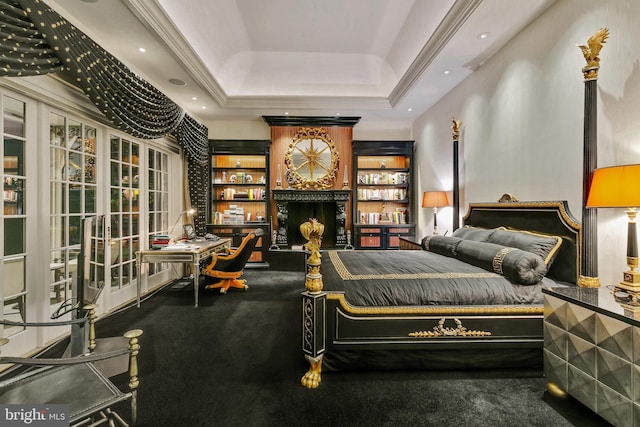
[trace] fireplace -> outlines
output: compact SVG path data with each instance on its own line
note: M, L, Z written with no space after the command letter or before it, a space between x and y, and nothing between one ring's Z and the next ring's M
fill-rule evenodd
M347 190L273 190L272 193L277 205L277 224L273 224L276 231L276 243L278 247L287 248L298 245L304 245L306 241L300 232L299 226L311 218L315 218L326 227L323 236L322 246L326 248L343 248L347 243L345 224L346 216L346 205L351 192Z

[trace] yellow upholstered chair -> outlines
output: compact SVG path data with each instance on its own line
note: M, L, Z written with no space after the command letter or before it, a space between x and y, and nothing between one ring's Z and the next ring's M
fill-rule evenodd
M217 282L205 286L206 289L214 289L219 288L221 293L226 293L230 287L243 289L247 290L246 280L240 278L248 260L255 248L258 241L264 233L262 229L256 229L245 236L239 247L231 250L228 254L217 254L208 266L203 269L200 273L219 280Z

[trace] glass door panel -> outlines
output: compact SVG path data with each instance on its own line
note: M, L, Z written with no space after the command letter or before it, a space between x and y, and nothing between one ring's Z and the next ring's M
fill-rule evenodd
M97 210L96 151L96 128L77 120L52 112L49 116L50 153L50 262L49 301L51 314L57 311L62 304L71 302L72 296L72 289L77 273L77 256L80 250L82 219L89 215L95 214Z
M139 248L139 223L138 204L139 194L138 180L140 144L118 136L112 135L110 139L110 205L111 209L110 218L112 248L118 252L118 258L111 261L111 289L114 291L128 287L135 283L137 271L135 267L135 253Z
M148 162L148 221L149 223L148 248L151 248L152 243L156 234L164 234L168 233L168 155L160 151L149 149ZM168 268L168 264L149 264L148 271L150 276Z
M26 104L22 101L5 95L0 98L0 107L2 111L2 125L1 132L3 141L0 151L2 166L0 173L3 183L3 209L0 215L0 220L3 233L0 243L0 277L2 281L0 288L0 304L2 308L0 318L16 321L27 321L26 298L27 294L26 281L26 263L27 259L26 238L26 216L28 212L26 204L27 170L25 153L27 148L26 133ZM24 329L13 326L4 326L0 335L5 337L10 336Z

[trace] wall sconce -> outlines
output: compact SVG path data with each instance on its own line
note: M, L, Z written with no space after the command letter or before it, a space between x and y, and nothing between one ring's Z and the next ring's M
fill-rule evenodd
M434 224L434 229L433 234L437 236L437 211L438 207L445 207L450 205L446 191L428 191L423 193L422 206L424 208L433 208Z
M627 303L640 308L640 302L638 298L640 294L640 273L634 270L638 267L638 243L635 218L637 214L636 208L640 206L640 164L617 166L595 169L586 205L589 208L625 208L628 218L627 251L627 263L629 270L623 273L623 281L616 286L615 291L621 291L629 296Z

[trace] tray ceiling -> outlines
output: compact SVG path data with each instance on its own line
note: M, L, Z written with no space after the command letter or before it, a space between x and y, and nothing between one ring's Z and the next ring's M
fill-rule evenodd
M110 52L200 120L259 118L266 115L362 116L361 122L387 122L410 123L463 80L552 4L554 0L194 0L179 2L172 0L44 0L52 7Z

